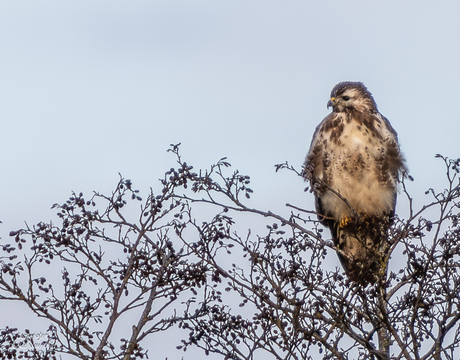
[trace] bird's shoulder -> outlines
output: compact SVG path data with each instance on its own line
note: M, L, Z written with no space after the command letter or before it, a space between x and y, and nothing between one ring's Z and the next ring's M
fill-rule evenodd
M352 109L348 111L338 112L332 112L325 117L316 128L313 138L313 143L319 140L325 139L336 140L343 134L345 133L349 135L354 133L365 132L376 138L383 139L391 138L397 140L397 134L388 119L377 111L359 111Z

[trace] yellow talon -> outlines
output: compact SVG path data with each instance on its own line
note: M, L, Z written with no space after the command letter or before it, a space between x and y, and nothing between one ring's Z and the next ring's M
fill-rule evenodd
M345 218L345 217L341 219L339 226L340 227L342 228L349 224L351 221L352 223L352 218Z

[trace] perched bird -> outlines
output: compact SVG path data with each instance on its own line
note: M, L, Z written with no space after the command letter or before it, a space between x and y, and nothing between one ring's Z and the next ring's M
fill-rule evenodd
M341 82L332 89L331 96L327 106L332 108L332 112L323 119L316 129L304 166L304 177L310 181L316 202L316 209L320 222L329 228L340 260L351 279L361 283L375 282L385 254L381 253L382 241L386 239L387 230L391 224L395 209L397 193L397 183L406 172L405 161L400 151L396 132L385 117L379 113L373 96L361 82Z

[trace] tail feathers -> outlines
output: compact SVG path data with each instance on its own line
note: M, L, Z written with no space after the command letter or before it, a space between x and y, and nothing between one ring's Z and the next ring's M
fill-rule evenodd
M389 224L389 218L366 217L358 223L358 221L347 221L345 225L336 222L331 230L339 259L348 275L351 280L362 284L373 283L377 281L386 254L382 254L382 249L387 248L381 246L387 239L386 235Z

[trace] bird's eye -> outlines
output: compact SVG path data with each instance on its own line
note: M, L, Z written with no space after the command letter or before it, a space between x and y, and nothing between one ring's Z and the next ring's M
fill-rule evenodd
M347 101L351 99L350 98L349 96L343 96L343 98L342 96L343 100Z

